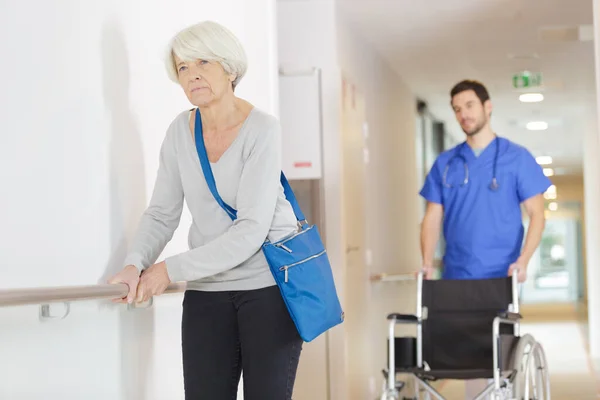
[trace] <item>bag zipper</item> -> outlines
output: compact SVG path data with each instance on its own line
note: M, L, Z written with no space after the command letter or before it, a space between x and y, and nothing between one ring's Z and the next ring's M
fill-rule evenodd
M277 243L279 244L275 244L275 246L283 249L290 253L292 253L292 250L283 244L281 243L282 244Z
M285 238L276 243L272 244L275 246L283 249L292 254L292 250L288 247L284 244L291 240L302 234L307 232L308 230L312 229L312 227L310 228L292 234L292 235Z
M325 254L327 250L323 250L323 251L319 253L309 257L305 259L289 265L280 267L279 270L285 272L284 277L285 275L284 282L288 284L288 270L291 268L307 262L319 257Z

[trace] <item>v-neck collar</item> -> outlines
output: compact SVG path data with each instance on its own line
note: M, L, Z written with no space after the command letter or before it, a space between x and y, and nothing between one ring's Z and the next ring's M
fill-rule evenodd
M209 162L212 167L216 167L225 156L229 153L231 148L238 145L236 144L242 140L242 135L245 135L246 133L248 123L255 113L256 107L252 107L248 115L242 124L236 136L232 142L229 146L223 153L217 161L213 162L209 160ZM183 113L186 117L182 119L185 124L185 130L188 144L191 150L195 154L195 158L199 160L199 156L197 152L196 144L195 139L195 132L192 132L189 125L189 120L190 116L189 112L192 112L192 118L195 118L196 108L192 109Z
M490 157L495 157L496 146L499 146L501 138L497 135L485 148L484 147L479 155L480 156L476 156L473 149L469 145L465 140L461 145L460 154L469 162L476 163L481 160L484 160Z

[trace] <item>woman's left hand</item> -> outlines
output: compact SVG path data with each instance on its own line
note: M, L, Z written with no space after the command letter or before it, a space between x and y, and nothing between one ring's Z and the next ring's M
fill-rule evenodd
M136 302L140 303L148 300L154 296L158 296L164 293L168 286L171 282L167 270L166 264L164 261L153 265L144 271L141 275L137 290Z

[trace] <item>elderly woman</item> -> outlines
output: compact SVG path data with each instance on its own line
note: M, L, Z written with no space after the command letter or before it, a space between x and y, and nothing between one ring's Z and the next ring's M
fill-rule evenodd
M188 282L183 304L182 336L185 399L235 400L241 371L244 377L244 398L248 400L291 399L302 341L286 307L261 248L265 240L278 240L297 231L297 220L280 183L281 161L280 128L277 120L234 94L234 90L244 76L247 66L245 52L236 37L225 28L213 22L203 22L180 31L172 40L167 65L169 77L179 84L189 100L196 108L179 113L169 127L160 151L160 164L151 201L142 218L123 270L111 279L109 283L126 283L130 289L128 297L116 301L141 302L163 293L169 283L179 281ZM201 116L201 131L218 190L224 201L237 210L237 218L234 223L212 196L204 176L195 144L195 115L198 110ZM189 233L190 250L155 263L179 224L184 198L193 217Z

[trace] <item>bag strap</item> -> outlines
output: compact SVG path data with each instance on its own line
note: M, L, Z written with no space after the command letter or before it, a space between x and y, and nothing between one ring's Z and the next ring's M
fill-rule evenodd
M284 194L286 198L290 203L292 207L297 220L299 224L302 228L305 228L309 225L298 203L294 193L286 178L282 170L280 178L280 181L284 189Z
M216 185L209 160L207 154L204 141L201 117L199 109L196 109L194 132L196 148L204 175L209 188L213 196L217 202L226 212L232 220L236 220L237 216L237 210L236 210L223 201L217 190ZM280 178L280 181L284 189L285 198L290 202L297 220L304 229L308 224L305 217L301 210L294 193L282 170Z
M217 191L215 181L207 154L203 137L203 132L201 119L199 110L196 108L195 123L195 141L196 147L202 168L206 181L217 203L225 210L232 220L237 219L237 211L224 202Z

